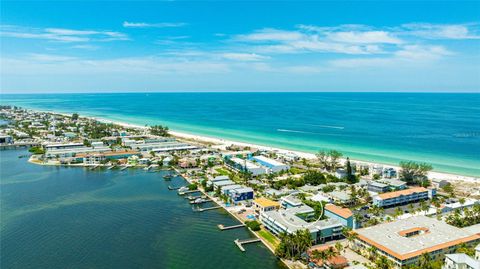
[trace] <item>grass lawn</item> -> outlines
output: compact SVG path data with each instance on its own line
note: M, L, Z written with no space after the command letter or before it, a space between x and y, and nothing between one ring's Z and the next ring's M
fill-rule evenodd
M258 234L268 242L274 247L275 247L279 244L279 240L273 235L269 232L264 229L263 229L259 231L258 230Z
M222 168L217 168L215 169L219 174L227 176L230 174L229 171L226 170Z

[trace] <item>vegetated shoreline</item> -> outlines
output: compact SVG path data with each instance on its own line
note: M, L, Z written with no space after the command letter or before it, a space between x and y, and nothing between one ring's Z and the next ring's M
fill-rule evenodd
M316 159L315 153L311 153L297 150L293 150L271 146L268 146L251 143L237 141L233 140L194 134L173 130L169 130L169 132L172 136L180 138L194 140L201 143L221 144L228 145L237 145L245 147L249 147L263 150L276 151L280 153L293 153L297 155L301 158L310 159ZM480 176L473 176L434 171L430 171L427 176L431 179L437 179L449 181L462 181L472 183L480 183ZM130 128L145 129L150 127L144 126L137 124L128 123L116 120L112 120L104 118L92 116L86 116L80 115L81 117L99 121L100 122L114 124ZM392 167L399 171L400 167L398 165L394 165L378 162L366 161L355 159L350 159L351 161L362 164L371 165L381 165L387 167ZM67 116L71 116L71 114L63 112L58 112L51 110L30 109L32 110L47 113L52 113ZM343 158L339 160L342 164L347 159Z

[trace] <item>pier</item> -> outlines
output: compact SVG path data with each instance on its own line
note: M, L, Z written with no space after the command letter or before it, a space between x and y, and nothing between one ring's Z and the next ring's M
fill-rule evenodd
M212 206L214 207L202 208L192 208L194 211L198 212L202 212L206 211L211 210L222 208L222 206Z
M130 167L129 165L125 165L127 166L123 166L120 170L122 171Z
M201 198L196 198L198 199L192 200L188 203L193 204L201 204L209 202L211 202L210 200Z
M98 165L94 165L94 166L90 168L90 170L94 170L100 166L101 165L96 164Z
M184 195L190 193L200 192L200 190L189 190L187 191L179 192L178 195Z
M225 226L222 224L217 225L218 228L223 231L226 230L234 229L239 228L245 227L245 224L241 223L243 224L234 225L230 226Z
M243 246L244 244L248 244L252 243L261 242L261 239L257 238L253 238L251 239L240 240L238 239L234 240L234 242L239 248L242 252L244 252L246 251L244 247Z

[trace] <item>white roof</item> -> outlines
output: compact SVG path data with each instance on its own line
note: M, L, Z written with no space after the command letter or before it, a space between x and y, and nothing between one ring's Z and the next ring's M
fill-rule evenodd
M447 254L446 257L451 260L455 262L457 264L465 264L469 266L468 268L475 269L480 269L480 261L476 260L469 256L463 253L456 253L454 254Z
M358 234L367 238L393 251L402 255L429 248L438 245L459 239L466 238L475 234L474 232L464 229L458 228L432 218L424 216L414 216L409 218L356 230ZM428 229L428 232L416 236L406 237L399 234L399 232L419 227Z
M286 165L282 163L273 159L268 158L264 156L254 156L253 159L254 159L265 162L273 166L284 166Z
M234 157L230 159L232 160L232 161L242 166L243 167L245 165L247 169L256 169L261 168L261 167L257 165L250 161Z

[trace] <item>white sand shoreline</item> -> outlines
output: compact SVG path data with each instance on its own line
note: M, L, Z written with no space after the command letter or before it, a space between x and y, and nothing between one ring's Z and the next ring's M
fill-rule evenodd
M275 151L281 153L293 153L302 158L311 159L316 158L315 154L301 151L278 148L279 147L266 146L250 143L241 142L232 140L199 135L170 130L169 133L175 137L196 140L200 142L204 142L216 144L231 145L236 145L264 150ZM428 175L430 179L441 179L449 181L461 181L480 184L480 177L468 176L447 173L443 172L431 171ZM138 125L94 117L88 117L102 122L115 124L126 127L145 129L148 127ZM398 166L376 162L372 162L350 159L353 162L370 165L381 165L385 167L391 167L396 169L400 168ZM345 159L340 160L345 162Z
M202 142L217 144L245 146L258 149L276 151L282 153L292 152L302 158L311 159L316 158L315 154L296 150L284 149L276 147L259 145L257 144L241 142L227 139L218 138L201 135L192 134L171 130L169 130L169 133L176 137L187 139L199 140L197 141ZM476 183L480 184L480 177L474 176L470 176L447 173L445 172L431 171L428 175L430 179L439 179L454 182L461 182ZM79 115L82 117L96 120L100 122L116 124L121 126L133 128L145 129L148 127L135 124L127 123L115 120L111 120L103 118L91 116L85 116ZM372 162L353 159L349 159L353 162L370 165L381 165L385 167L392 167L398 170L399 166L377 162ZM32 110L47 113L53 113L68 116L72 114L53 111L33 109ZM343 158L341 161L345 161Z

